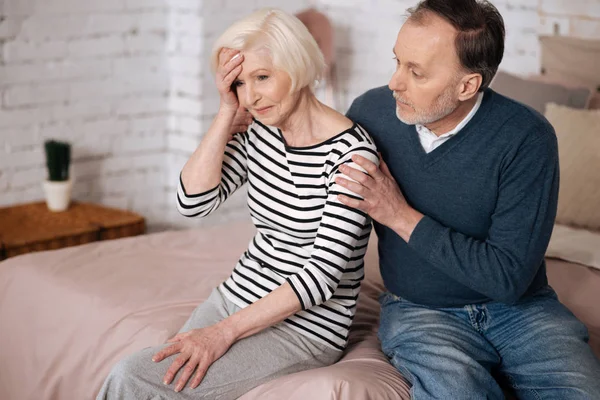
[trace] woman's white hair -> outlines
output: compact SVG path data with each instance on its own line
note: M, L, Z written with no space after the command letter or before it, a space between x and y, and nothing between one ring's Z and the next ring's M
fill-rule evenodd
M262 9L251 14L230 26L217 40L213 47L211 58L211 65L213 72L217 70L221 48L230 48L238 50L255 50L264 48L269 51L275 68L285 71L291 77L291 92L307 87L314 88L314 83L320 79L325 69L325 61L317 43L303 23L297 18L278 9Z

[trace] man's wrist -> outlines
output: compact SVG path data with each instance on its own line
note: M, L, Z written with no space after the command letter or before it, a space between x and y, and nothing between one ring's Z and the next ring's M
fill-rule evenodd
M413 232L416 227L421 220L424 216L424 215L411 207L407 205L402 208L401 212L398 212L392 228L396 234L398 234L404 241L408 243Z

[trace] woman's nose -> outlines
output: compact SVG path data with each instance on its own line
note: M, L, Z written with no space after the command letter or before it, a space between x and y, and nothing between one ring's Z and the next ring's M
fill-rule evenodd
M248 86L245 93L246 97L246 102L248 106L253 106L251 105L255 104L259 97L258 93L250 86Z

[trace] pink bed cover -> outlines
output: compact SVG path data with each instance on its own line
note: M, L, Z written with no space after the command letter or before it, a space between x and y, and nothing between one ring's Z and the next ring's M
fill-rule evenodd
M126 355L145 347L162 343L177 332L192 311L231 271L237 259L247 246L255 228L248 222L209 228L167 232L15 257L0 263L0 400L50 400L93 399L113 364ZM381 353L376 335L379 308L376 295L384 289L377 267L376 243L372 240L366 259L367 271L347 352L339 362L331 366L287 376L257 387L240 399L246 400L365 399L409 399L409 385ZM576 271L575 283L564 290L578 308L577 314L593 325L595 336L600 327L600 318L589 298L600 297L600 271L557 264L549 266L550 273L565 281L565 269Z

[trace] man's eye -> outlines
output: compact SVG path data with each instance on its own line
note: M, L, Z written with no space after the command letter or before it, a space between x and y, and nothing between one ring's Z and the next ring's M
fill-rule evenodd
M416 78L420 78L422 76L414 71L412 71L413 76L418 77Z
M394 56L393 59L394 60L395 60L398 65L399 61L398 58Z

